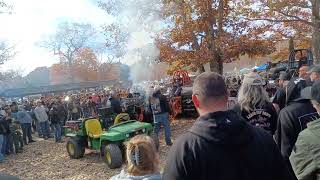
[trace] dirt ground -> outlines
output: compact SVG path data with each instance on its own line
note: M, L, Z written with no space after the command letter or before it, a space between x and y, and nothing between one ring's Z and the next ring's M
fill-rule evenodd
M25 146L23 153L20 154L7 156L5 161L0 164L0 172L3 173L16 176L23 180L34 179L40 180L45 179L49 179L84 180L88 179L93 180L108 179L112 176L118 174L122 168L110 170L100 157L98 152L87 150L84 158L80 159L70 159L66 151L65 144L66 143L56 144L53 139L46 140L34 138L38 142ZM185 132L191 127L193 121L189 120L179 120L172 123L171 129L173 142L177 137ZM169 147L165 146L164 140L164 136L162 133L160 143L160 150L161 166L164 166L166 156L169 150Z

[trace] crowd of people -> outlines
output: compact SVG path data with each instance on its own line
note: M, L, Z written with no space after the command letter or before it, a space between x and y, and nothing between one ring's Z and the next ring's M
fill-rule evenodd
M111 178L112 180L129 179L143 179L147 180L160 179L215 179L232 180L236 179L251 180L262 179L269 180L312 180L320 178L320 89L320 66L311 67L302 66L299 70L299 77L289 77L285 74L280 75L277 84L277 90L274 97L270 97L266 91L264 81L257 72L252 72L244 76L237 97L237 103L232 108L228 107L229 91L223 76L209 72L199 75L194 82L192 100L200 116L191 128L174 142L168 155L164 170L160 177L158 154L151 140L146 137L138 136L130 141L127 146L127 166L120 174ZM155 106L154 113L167 107ZM166 131L165 118L159 118ZM169 140L170 133L165 133L167 145ZM154 97L160 100L161 96L157 93Z
M32 133L46 140L53 137L56 143L62 143L62 137L64 129L63 127L67 120L78 120L79 118L98 117L98 112L100 108L108 108L112 113L119 114L123 111L119 96L119 92L115 91L99 91L99 95L96 90L94 93L81 93L69 96L64 95L49 97L42 97L36 100L30 99L20 103L14 102L1 105L0 118L0 161L3 161L5 156L18 153L22 153L24 146L34 142Z
M193 83L193 89L192 100L200 116L191 128L174 142L171 139L171 133L169 117L170 109L167 98L159 86L152 86L152 93L148 93L146 109L152 114L155 134L159 136L160 128L164 127L165 143L171 147L164 170L161 175L159 164L159 154L152 139L143 135L136 136L129 141L126 148L127 166L120 174L110 178L114 180L123 179L143 179L147 180L156 179L251 179L308 180L319 178L320 162L320 115L320 66L309 67L301 66L299 70L299 77L290 77L282 72L277 82L277 90L272 98L267 92L265 80L255 71L237 79L235 83L239 86L235 105L230 107L228 103L230 92L227 80L222 76L215 73L208 72L200 74ZM2 107L0 125L0 160L3 160L5 155L22 152L24 146L34 142L32 132L37 132L39 137L46 139L54 137L57 143L62 143L63 125L69 119L77 119L83 117L98 116L100 108L108 107L116 114L123 112L124 103L119 96L132 99L133 94L113 91L109 92L99 92L49 98L43 97L36 101L26 101L20 105L15 102ZM173 97L181 94L181 85L180 81L174 81L172 91Z

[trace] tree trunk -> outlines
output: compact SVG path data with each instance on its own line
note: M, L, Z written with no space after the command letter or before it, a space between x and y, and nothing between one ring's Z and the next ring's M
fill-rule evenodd
M72 63L72 59L68 59L69 74L69 80L72 84L73 83L75 82L74 75L73 67Z
M219 74L223 75L223 62L221 56L219 52L215 52L214 55L214 60L210 61L210 70L213 72L219 73Z
M224 10L224 0L219 0L219 4L218 15L217 20L216 18L212 18L211 22L212 26L209 29L209 31L211 35L212 41L211 40L212 44L211 45L213 53L213 60L210 61L210 70L213 72L219 73L219 74L223 75L223 60L221 54L221 50L216 43L219 42L220 42L220 38L224 38L222 37L223 33L223 28ZM215 34L213 29L213 25L216 24L217 22L218 30L215 37Z
M289 42L289 53L290 53L295 49L294 45L294 41L293 37L290 37Z
M312 41L314 57L315 57L314 63L317 64L319 63L320 59L320 4L319 0L313 0L312 3L312 16L313 28Z
M205 72L205 69L203 65L199 65L198 68L198 72L201 73Z

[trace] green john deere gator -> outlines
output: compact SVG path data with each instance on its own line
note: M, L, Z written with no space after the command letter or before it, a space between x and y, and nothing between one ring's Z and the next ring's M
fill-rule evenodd
M123 143L133 137L139 134L146 134L152 136L153 128L151 124L132 120L120 123L116 125L112 126L106 131L102 130L101 122L98 119L92 118L80 120L78 124L78 128L73 129L73 131L66 134L69 139L66 144L67 151L70 157L76 159L81 158L84 156L86 148L95 150L100 151L101 156L110 168L112 169L121 167L124 161L124 154L125 147ZM152 137L155 141L157 148L158 144L157 138Z

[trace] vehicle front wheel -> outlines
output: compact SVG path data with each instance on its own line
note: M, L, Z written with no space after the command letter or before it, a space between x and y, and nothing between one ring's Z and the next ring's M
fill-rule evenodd
M76 139L72 139L68 140L66 145L67 151L70 157L74 159L78 159L84 156L85 152L85 147L81 145L80 141L74 140Z
M122 165L123 161L122 154L120 148L117 144L109 144L105 146L104 153L104 159L107 164L108 165L110 169L120 168Z

